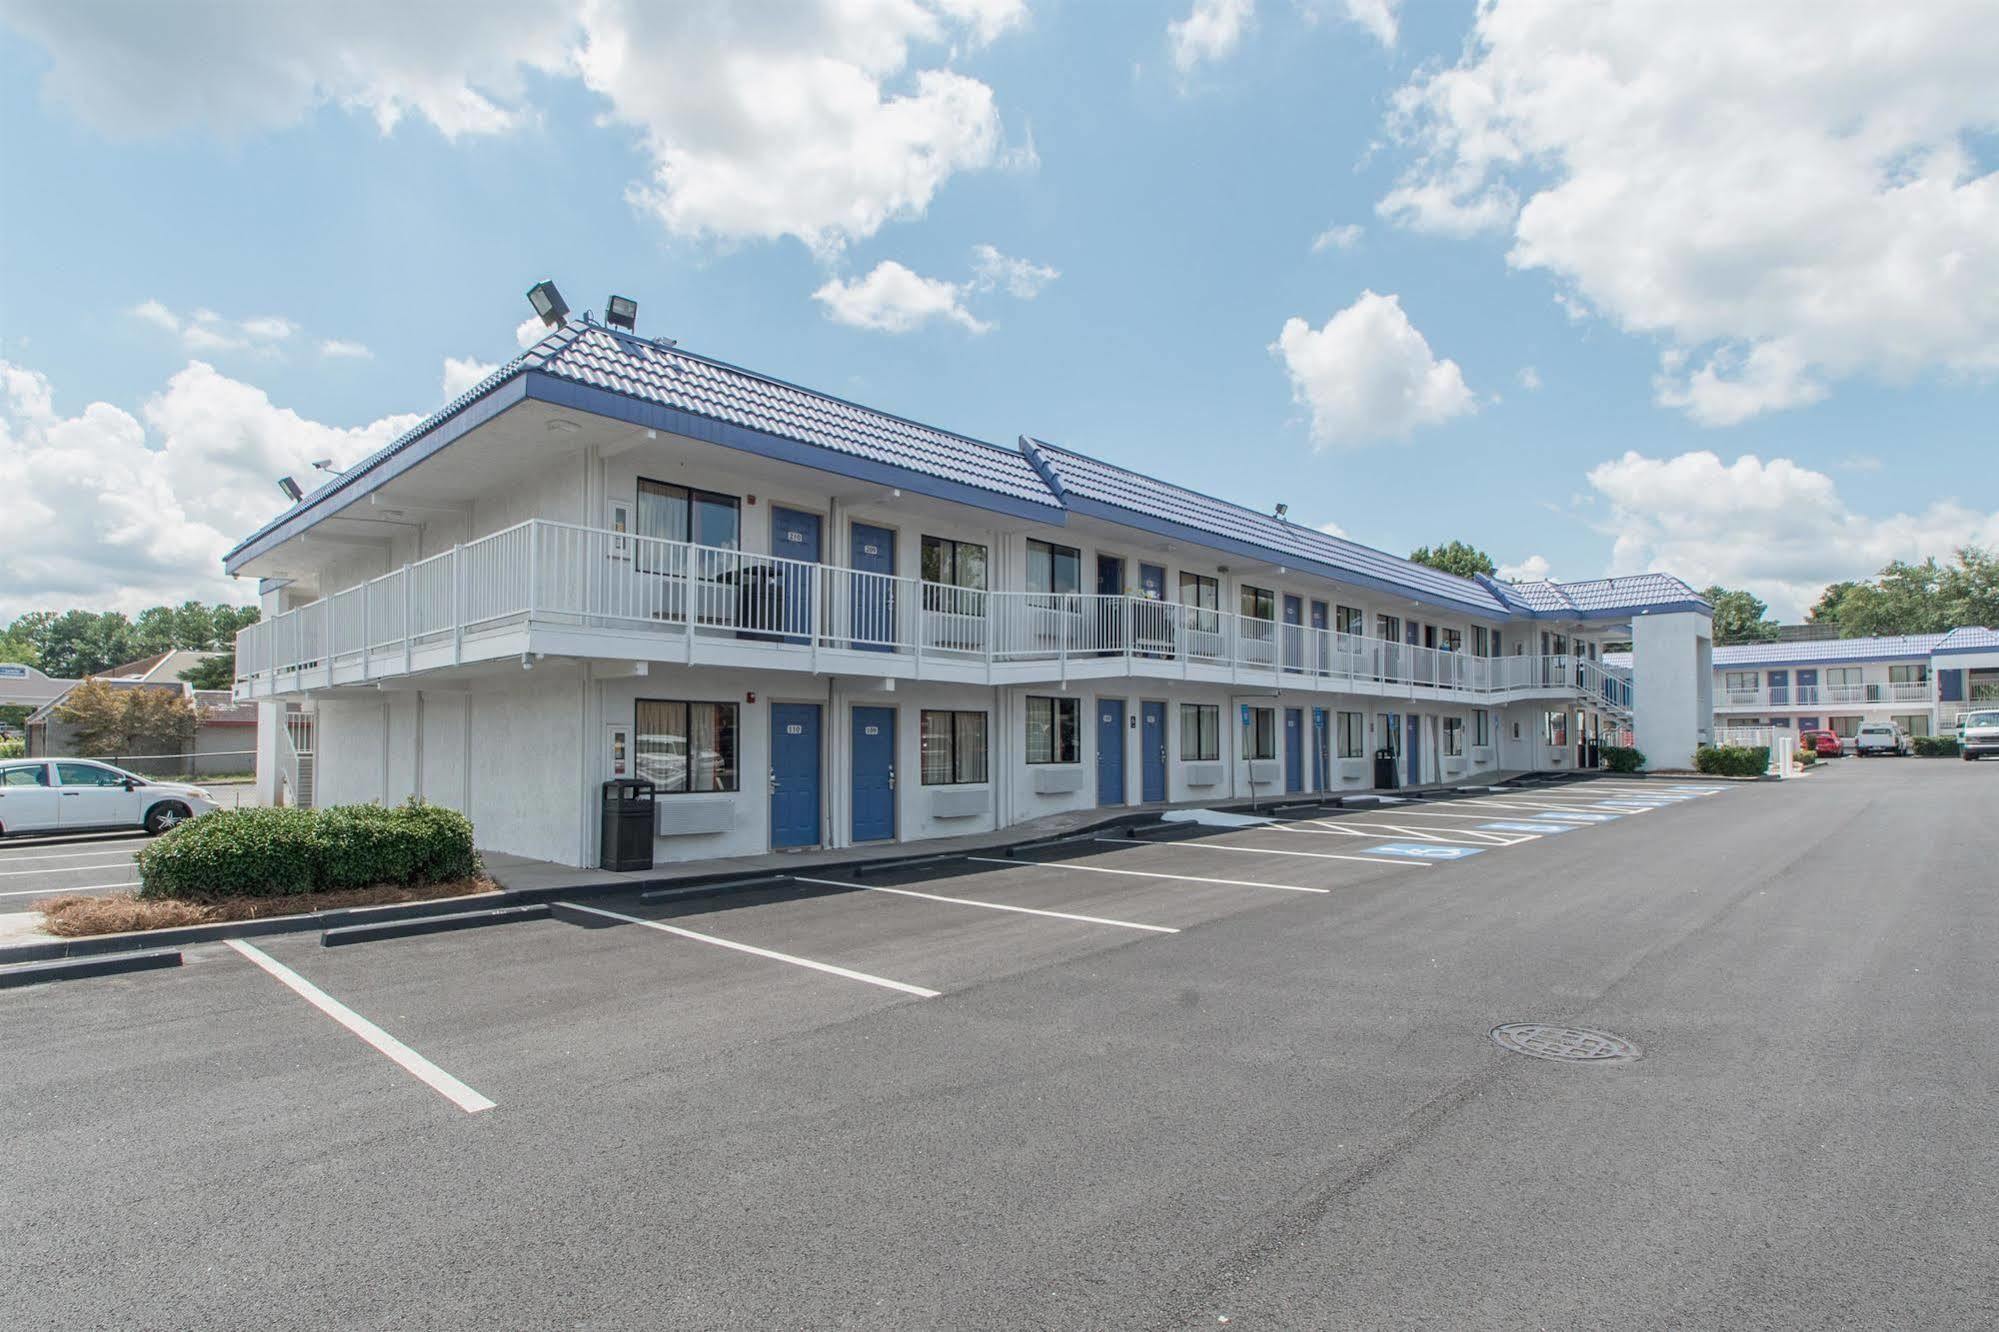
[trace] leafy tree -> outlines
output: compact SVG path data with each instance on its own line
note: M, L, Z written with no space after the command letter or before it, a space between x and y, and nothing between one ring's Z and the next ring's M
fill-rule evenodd
M159 687L118 687L93 677L74 687L55 711L56 718L76 728L78 749L83 755L107 757L170 749L176 752L194 736L201 716L179 690Z
M234 655L232 651L206 656L193 667L180 673L179 678L198 690L230 689L234 679L233 661Z
M1851 580L1845 580L1828 585L1808 613L1807 620L1813 623L1830 623L1836 626L1840 621L1840 609L1845 598L1861 585Z
M1775 641L1778 627L1767 616L1767 604L1747 591L1711 585L1701 593L1713 608L1713 641L1717 646Z
M177 607L149 607L132 620L117 612L96 613L78 610L59 613L44 611L24 614L0 632L0 660L25 660L60 678L77 678L102 673L114 666L177 649L233 652L235 633L260 618L257 608L188 601Z
M1454 540L1433 548L1426 545L1412 552L1409 558L1414 562L1464 577L1470 577L1476 574L1494 575L1498 571L1495 562L1484 552L1461 541Z
M1812 621L1836 623L1842 637L1935 633L1967 625L1999 626L1999 554L1974 546L1959 547L1951 564L1941 564L1933 558L1917 564L1899 560L1886 566L1871 580L1828 585L1811 612Z

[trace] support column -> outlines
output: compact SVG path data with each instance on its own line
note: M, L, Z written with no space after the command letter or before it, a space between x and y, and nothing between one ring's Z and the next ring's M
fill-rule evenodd
M1708 741L1712 717L1713 653L1711 616L1695 610L1634 616L1633 624L1634 741L1651 768L1692 768L1695 747Z

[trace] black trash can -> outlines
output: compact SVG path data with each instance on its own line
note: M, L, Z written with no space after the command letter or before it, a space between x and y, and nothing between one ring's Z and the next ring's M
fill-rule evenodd
M1592 739L1587 742L1585 766L1590 769L1595 769L1601 766L1600 743L1597 739Z
M783 636L776 631L783 627L786 580L782 572L770 566L758 564L743 568L737 578L737 638L752 641L779 641Z
M602 816L600 868L612 871L648 870L652 868L655 810L655 786L644 779L622 778L604 782L602 786Z
M1392 749L1379 749L1374 754L1374 788L1378 790L1395 790L1399 785L1396 756Z

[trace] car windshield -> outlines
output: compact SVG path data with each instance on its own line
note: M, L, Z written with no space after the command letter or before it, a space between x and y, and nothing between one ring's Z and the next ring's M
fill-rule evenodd
M1968 715L1965 720L1965 726L1970 727L1999 727L1999 711L1984 711Z

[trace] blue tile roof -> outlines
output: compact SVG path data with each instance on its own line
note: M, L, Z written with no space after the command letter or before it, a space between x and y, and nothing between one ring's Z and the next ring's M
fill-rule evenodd
M403 452L517 377L531 372L712 421L1001 496L1014 503L1047 510L1050 521L1061 522L1061 504L1034 467L1016 450L954 434L589 322L575 322L548 335L390 443L320 487L237 545L226 558L231 559L296 516L359 484L387 460Z
M1944 639L1942 634L1833 639L1720 646L1713 650L1714 666L1777 666L1848 661L1927 658Z
M1645 610L1706 604L1701 595L1684 582L1669 575L1650 573L1571 582L1540 581L1511 583L1483 576L1479 579L1512 608L1547 618L1593 618Z
M1970 626L1954 629L1945 634L1934 651L1940 653L1993 650L1999 650L1999 630L1985 627Z
M1261 559L1483 615L1504 616L1506 608L1484 585L1239 505L1192 491L1040 440L1022 438L1022 452L1037 463L1069 509L1193 540L1208 538Z

